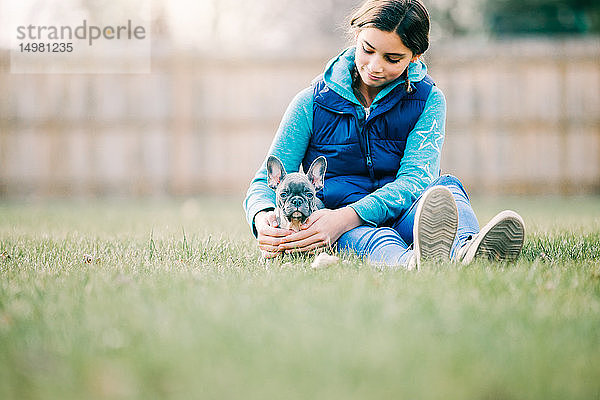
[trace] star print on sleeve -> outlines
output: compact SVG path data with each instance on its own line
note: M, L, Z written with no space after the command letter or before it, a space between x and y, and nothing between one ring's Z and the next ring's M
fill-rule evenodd
M432 178L434 177L433 173L431 171L431 165L429 162L419 167L418 168L422 170L427 177Z
M437 122L438 121L434 119L430 129L426 131L415 131L415 134L421 137L422 139L418 149L419 151L423 149L428 147L432 148L435 152L440 152L443 140L443 136L438 126Z

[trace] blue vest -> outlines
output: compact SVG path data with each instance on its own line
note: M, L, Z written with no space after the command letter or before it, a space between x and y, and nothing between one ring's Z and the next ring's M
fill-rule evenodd
M427 99L434 83L428 75L423 80L411 84L414 90L410 93L406 92L405 85L400 84L384 97L365 120L360 120L356 112L355 105L329 88L321 78L313 84L313 130L303 162L305 172L314 159L322 154L327 160L327 168L324 188L317 195L324 203L326 208L336 209L355 202L395 179L405 150L407 138L423 111Z

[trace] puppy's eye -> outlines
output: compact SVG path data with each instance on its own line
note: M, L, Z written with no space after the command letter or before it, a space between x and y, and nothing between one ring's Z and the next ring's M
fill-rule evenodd
M283 190L280 194L281 199L282 198L286 198L288 196L288 192L284 191Z
M314 196L315 195L311 192L306 192L305 194L308 199L312 199Z

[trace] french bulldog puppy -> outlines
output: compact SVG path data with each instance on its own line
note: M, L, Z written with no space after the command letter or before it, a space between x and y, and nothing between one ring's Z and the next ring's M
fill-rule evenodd
M267 162L267 181L269 186L276 191L276 207L275 212L280 228L296 231L300 231L300 225L315 211L324 207L322 201L316 197L316 192L323 188L326 168L327 165L325 157L319 156L314 160L306 174L300 172L286 173L285 169L281 161L276 156L269 156Z

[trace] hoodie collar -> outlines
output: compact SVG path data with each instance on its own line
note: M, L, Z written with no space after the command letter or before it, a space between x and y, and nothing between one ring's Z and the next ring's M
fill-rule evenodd
M347 100L357 105L361 105L354 93L352 87L352 71L355 65L355 47L353 46L346 49L329 61L325 68L323 78L328 87ZM408 77L411 82L417 82L422 80L427 74L427 68L424 62L420 58L415 62L410 62L408 69ZM386 85L377 95L374 100L372 106L375 105L398 85L405 81L401 77Z

